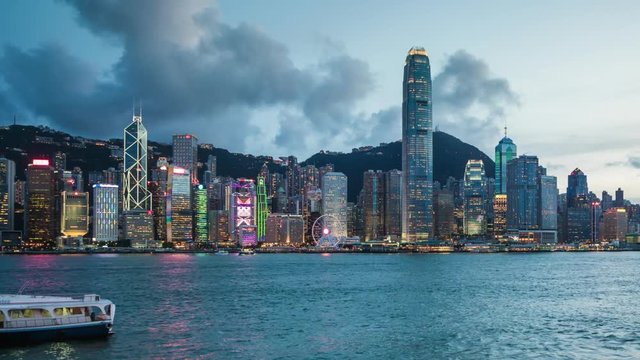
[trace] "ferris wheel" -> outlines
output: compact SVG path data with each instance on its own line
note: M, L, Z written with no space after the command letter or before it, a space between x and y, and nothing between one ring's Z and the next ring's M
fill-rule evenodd
M311 234L316 247L321 248L329 248L327 247L337 248L342 240L334 234L334 229L339 228L340 226L340 221L334 216L330 214L326 214L317 218L312 225Z

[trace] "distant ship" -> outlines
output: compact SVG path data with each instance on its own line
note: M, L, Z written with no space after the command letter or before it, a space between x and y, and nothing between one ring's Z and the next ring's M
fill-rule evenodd
M115 304L94 294L67 297L59 296L14 295L0 294L0 346L6 346L72 339L81 339L101 337L105 337L113 333L113 324L115 312Z

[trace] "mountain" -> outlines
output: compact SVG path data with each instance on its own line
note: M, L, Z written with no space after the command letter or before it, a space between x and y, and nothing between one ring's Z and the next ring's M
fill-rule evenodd
M362 187L363 181L363 173L368 170L380 170L387 171L393 169L401 169L402 151L401 140L375 147L364 147L354 150L350 153L332 153L323 152L315 154L305 161L303 165L312 164L318 167L332 163L336 172L343 172L348 178L349 201L356 201L358 193ZM495 174L495 162L476 147L463 142L457 138L441 131L435 131L433 137L434 159L434 180L444 184L449 176L458 179L463 178L467 160L474 159L484 160L486 175L493 178Z
M0 154L15 161L17 177L24 180L27 164L35 157L51 158L53 153L61 151L67 154L67 169L80 166L86 178L88 172L102 170L112 167L117 168L122 155L122 139L98 140L74 136L42 126L33 126L14 125L0 128ZM334 165L335 171L344 172L348 177L349 201L355 201L362 186L364 172L368 170L388 170L401 168L401 141L371 146L354 149L349 153L326 152L322 151L312 156L300 165L312 164L319 167L330 163ZM484 161L487 176L494 177L495 165L491 159L477 148L443 132L437 131L434 135L434 180L444 183L448 177L462 178L467 159L480 159ZM209 155L216 155L218 175L222 176L254 178L266 162L271 172L285 173L285 167L279 165L271 156L256 156L248 154L232 153L224 149L202 144L199 149L198 156L200 162L205 163ZM148 163L151 168L160 156L171 157L171 145L149 141L150 152Z

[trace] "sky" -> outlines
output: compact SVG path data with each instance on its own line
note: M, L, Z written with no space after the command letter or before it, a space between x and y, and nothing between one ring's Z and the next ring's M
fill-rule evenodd
M402 71L406 52L413 46L423 46L429 54L433 80L434 126L474 145L493 158L493 148L503 135L505 125L520 154L537 155L550 174L557 176L560 192L565 192L567 174L577 166L587 174L590 190L598 193L623 188L627 198L640 202L640 158L638 101L640 97L640 21L640 1L423 1L333 0L313 1L291 0L238 0L200 1L142 0L131 1L23 0L2 2L0 14L0 123L10 123L16 115L19 123L42 124L78 135L101 138L122 136L122 129L130 122L133 103L141 103L150 139L169 142L172 133L193 133L203 142L238 152L279 156L293 154L303 159L320 150L347 151L355 147L393 141L401 138Z

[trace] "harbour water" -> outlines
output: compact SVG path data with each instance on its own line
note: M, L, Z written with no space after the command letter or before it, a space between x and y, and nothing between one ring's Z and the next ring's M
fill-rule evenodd
M0 349L0 359L141 359L145 358L258 359L360 359L386 358L413 359L640 358L640 252L582 253L482 254L261 254L254 256L172 254L154 255L30 255L0 256L0 293L14 293L28 281L27 293L96 293L117 303L115 335L106 340L54 343L18 348Z

